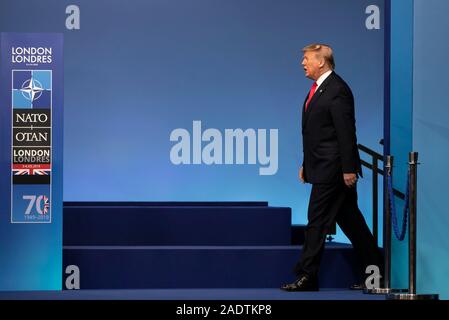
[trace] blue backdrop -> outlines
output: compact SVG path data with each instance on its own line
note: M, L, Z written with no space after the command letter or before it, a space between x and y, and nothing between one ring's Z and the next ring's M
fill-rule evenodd
M449 43L439 41L445 37L449 26L446 13L449 9L449 3L444 0L406 0L408 1L392 1L391 64L391 153L395 155L395 187L404 192L406 181L408 154L411 150L419 152L417 208L417 293L438 293L442 299L449 299L449 283L446 276L449 265L449 242L446 235L449 225L446 202L447 192L444 186L449 177L447 162L449 142L449 129L447 123L449 117L446 94L449 89L445 77L449 69L443 61L449 55ZM408 287L408 233L406 239L402 242L393 241L392 255L393 287ZM398 206L398 211L402 212L402 206Z
M378 143L383 134L383 61L384 57L383 0L308 1L274 0L189 0L79 1L43 0L38 2L21 0L5 0L0 2L0 30L26 32L61 31L65 36L65 66L64 201L124 200L129 201L184 201L267 200L273 205L293 207L293 223L305 223L308 198L310 187L300 184L297 178L298 166L302 160L300 128L300 108L312 83L304 77L300 61L302 47L313 42L324 42L334 47L338 73L347 80L355 95L358 141L381 153L382 149ZM222 133L227 129L278 129L278 169L275 175L259 175L259 164L211 165L174 165L170 160L170 151L175 143L169 140L173 129L184 128L192 134L193 120L201 120L203 129L216 128ZM360 206L370 221L371 217L371 174L365 169L366 178L360 182ZM379 5L381 16L381 30L368 30L365 25L367 6ZM80 10L80 30L66 30L66 6L76 4Z
M391 103L391 123L390 127L391 147L390 154L394 156L394 187L398 190L405 194L408 165L408 154L412 149L412 141L413 91L413 0L406 0L404 1L393 1L391 7L392 22L391 25L391 66L390 70L391 78ZM392 286L395 288L408 288L408 231L403 242L398 241L394 235L392 239ZM402 217L404 202L398 198L394 198L397 204L398 221L402 221Z
M447 235L449 224L449 217L447 213L447 190L445 185L449 179L449 169L447 165L447 160L449 156L449 110L447 106L447 94L449 87L445 76L449 71L448 65L443 62L449 54L449 42L439 40L445 38L449 29L449 22L445 13L449 11L449 2L442 0L414 0L414 63L413 68L414 76L413 87L413 149L420 152L420 162L418 180L417 230L418 234L417 249L417 287L420 293L439 293L441 299L449 299L449 281L447 281L447 270L449 270L449 239Z

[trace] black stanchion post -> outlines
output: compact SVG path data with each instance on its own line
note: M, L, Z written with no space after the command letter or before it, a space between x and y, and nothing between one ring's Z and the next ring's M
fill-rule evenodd
M410 206L409 227L409 294L416 294L416 222L417 224L416 215L417 193L416 185L417 183L417 169L418 153L409 153L410 179L410 201L409 208Z
M418 154L417 152L409 152L409 163L410 185L406 187L409 188L409 208L410 212L409 217L409 293L400 293L390 294L386 297L391 300L438 300L439 298L438 294L416 294L416 255L417 251L416 249L417 221L416 217L417 213L417 176Z
M384 198L385 196L384 204L385 208L384 223L384 262L385 260L384 269L384 285L385 289L391 288L391 243L392 237L390 200L388 186L388 179L392 174L394 158L393 156L387 156L385 165L384 188ZM384 293L389 293L392 291L390 290Z

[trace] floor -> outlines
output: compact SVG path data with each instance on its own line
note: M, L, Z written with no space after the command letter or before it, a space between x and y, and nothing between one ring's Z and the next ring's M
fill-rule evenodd
M385 296L381 295L367 295L360 291L345 290L339 289L323 289L318 292L285 292L275 288L235 289L230 289L155 289L133 290L74 290L52 291L28 291L0 292L0 300L385 300Z

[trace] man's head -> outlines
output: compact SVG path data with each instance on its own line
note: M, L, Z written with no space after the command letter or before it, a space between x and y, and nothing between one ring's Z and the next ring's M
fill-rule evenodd
M302 64L304 68L306 77L316 81L321 75L330 70L335 70L335 64L333 56L333 51L331 47L327 45L321 44L312 44L307 46L302 49L303 55Z

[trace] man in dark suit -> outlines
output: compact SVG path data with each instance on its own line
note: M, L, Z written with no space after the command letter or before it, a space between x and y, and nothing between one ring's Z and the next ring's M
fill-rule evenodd
M351 90L344 80L334 72L335 64L332 50L329 46L320 44L307 45L303 50L304 55L302 62L306 77L315 81L304 102L302 118L303 152L304 153L303 164L299 170L299 179L304 183L311 183L312 187L308 210L308 222L305 235L305 242L300 260L295 267L295 272L298 277L293 283L282 285L282 289L288 291L315 291L319 290L318 279L318 272L326 236L333 223L337 222L352 244L364 270L369 265L376 265L382 269L382 256L358 207L356 186L358 177L362 176L360 156L358 152L357 143L354 110L354 100Z

